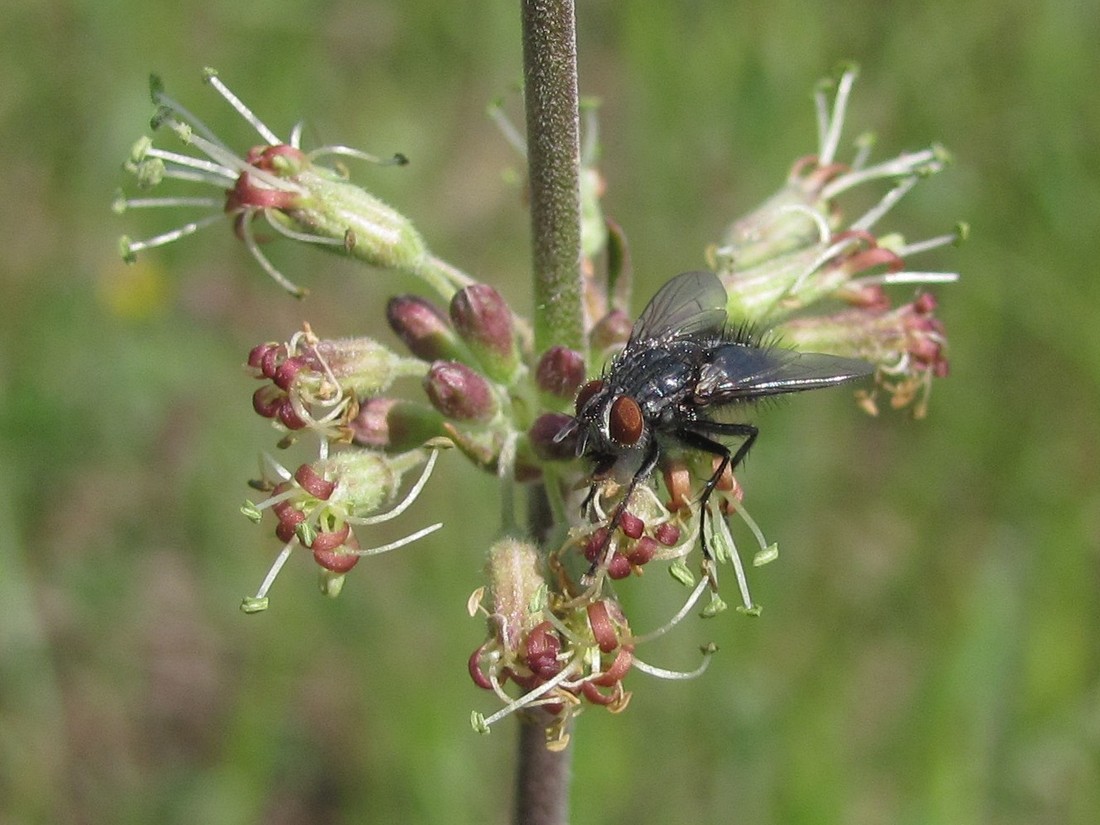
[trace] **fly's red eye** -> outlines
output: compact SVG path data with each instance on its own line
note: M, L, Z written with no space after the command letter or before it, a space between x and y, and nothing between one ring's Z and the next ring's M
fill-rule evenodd
M629 396L621 396L613 402L610 412L609 425L609 433L616 442L626 446L631 446L639 440L643 431L643 418L641 408L635 399Z
M603 389L605 383L601 380L593 380L582 385L578 392L575 403L576 414L580 415L582 411L591 398Z

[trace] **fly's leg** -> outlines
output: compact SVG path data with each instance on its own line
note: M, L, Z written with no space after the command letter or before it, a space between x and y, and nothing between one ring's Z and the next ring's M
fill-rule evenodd
M720 457L721 461L713 474L707 479L700 500L700 542L705 561L709 563L713 558L707 545L705 530L709 499L727 466L732 472L741 464L758 435L758 429L753 425L741 423L726 423L701 420L692 422L691 429L682 429L676 432L676 438L687 447ZM709 436L740 437L745 439L734 454L727 447Z
M597 457L596 461L590 476L592 482L586 495L581 504L580 508L582 517L586 516L595 498L598 488L598 482L606 478L613 468L616 461L616 457L612 456L606 457Z
M593 576L600 562L604 560L605 553L614 531L618 526L633 494L639 484L650 476L657 464L660 455L656 439L651 438L648 445L641 465L632 478L622 499L615 509L606 526L606 534L598 550L595 554L587 575L588 579ZM596 486L594 483L584 501L590 504L595 494Z

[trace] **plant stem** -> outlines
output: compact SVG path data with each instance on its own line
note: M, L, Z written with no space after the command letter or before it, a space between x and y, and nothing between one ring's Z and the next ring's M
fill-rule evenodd
M579 178L580 147L574 3L570 0L523 0L523 46L525 97L535 290L535 346L538 353L557 343L584 352L580 270L581 252Z
M522 0L524 78L533 251L535 351L541 353L555 343L585 352L580 275L581 250L579 178L580 149L574 0ZM557 752L546 749L545 730L550 720L534 712L520 718L514 821L517 825L561 825L567 821L571 745ZM531 490L527 503L530 534L544 544L553 522L544 486Z
M560 751L547 750L545 735L545 720L540 720L536 714L521 717L519 727L517 789L514 819L515 825L561 825L568 821L568 786L571 745Z

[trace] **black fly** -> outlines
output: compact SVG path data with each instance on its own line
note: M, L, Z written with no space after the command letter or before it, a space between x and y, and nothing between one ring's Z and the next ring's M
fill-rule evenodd
M714 419L717 411L765 397L837 385L870 375L874 367L863 361L824 354L806 353L764 344L749 330L726 327L727 294L718 277L709 271L691 271L675 277L657 292L636 322L625 348L614 358L602 377L582 386L575 401L576 418L556 436L558 441L577 433L577 454L593 460L593 487L584 505L591 501L598 482L613 475L628 482L626 492L607 527L614 531L637 485L649 477L669 447L699 451L721 458L716 470L706 483L700 498L700 532L704 555L709 558L704 531L708 500L725 469L734 470L745 457L759 434L756 426ZM734 453L720 439L743 439Z

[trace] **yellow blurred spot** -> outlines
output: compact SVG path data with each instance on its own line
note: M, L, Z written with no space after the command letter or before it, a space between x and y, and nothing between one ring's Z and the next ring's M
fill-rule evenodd
M133 321L146 320L163 312L169 297L168 279L164 269L151 260L139 259L132 264L118 262L102 273L97 290L100 303L115 317Z

